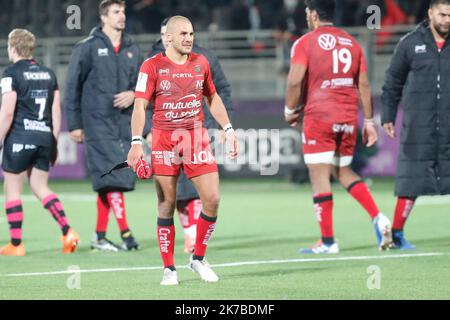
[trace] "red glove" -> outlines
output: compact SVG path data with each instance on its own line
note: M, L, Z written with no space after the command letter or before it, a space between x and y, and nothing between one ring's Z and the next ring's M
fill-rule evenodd
M140 159L137 163L135 167L135 170L137 175L139 179L149 179L152 175L152 169L144 159Z

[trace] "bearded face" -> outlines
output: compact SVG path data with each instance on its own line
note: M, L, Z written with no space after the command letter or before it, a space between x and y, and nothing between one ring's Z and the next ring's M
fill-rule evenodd
M429 13L428 11L430 22L431 24L436 31L441 37L445 38L448 36L450 29L450 5L438 4L429 9Z

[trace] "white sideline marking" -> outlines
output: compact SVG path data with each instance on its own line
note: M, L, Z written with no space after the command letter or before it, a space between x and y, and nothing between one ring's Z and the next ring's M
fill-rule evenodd
M350 256L346 257L324 258L291 259L283 260L273 260L251 261L236 262L211 265L211 267L219 268L224 267L231 267L253 265L275 264L294 263L320 262L339 261L371 260L392 259L400 258L421 257L439 256L446 255L445 253L419 253L415 254L384 255L380 256ZM96 273L111 272L142 271L163 270L162 266L153 267L142 267L120 268L92 269L88 269L80 270L79 273ZM74 271L63 270L63 271L28 273L5 274L0 276L1 277L19 277L42 276L55 275L74 274ZM177 269L186 269L188 266L176 266Z
M450 196L446 195L447 196L427 196L419 197L416 202L416 205L420 205L418 206L425 205L436 205L449 204L450 202Z

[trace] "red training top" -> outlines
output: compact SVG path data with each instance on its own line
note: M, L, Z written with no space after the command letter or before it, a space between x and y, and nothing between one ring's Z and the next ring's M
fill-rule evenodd
M307 71L302 92L302 97L306 103L305 110L305 116L312 117L321 121L337 123L342 122L356 121L358 114L358 103L359 99L358 88L359 76L361 72L366 72L367 68L362 49L356 40L346 32L333 26L323 26L304 35L294 43L291 53L291 64L300 64L307 67Z

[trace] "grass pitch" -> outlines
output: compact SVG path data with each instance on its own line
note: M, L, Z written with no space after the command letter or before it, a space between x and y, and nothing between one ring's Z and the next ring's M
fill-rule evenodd
M137 252L103 253L90 251L90 239L95 228L96 214L95 195L87 182L54 182L50 185L61 198L72 227L80 234L82 241L78 251L71 255L61 255L60 250L60 232L55 222L27 190L24 197L24 212L23 239L28 255L22 258L0 257L0 299L187 299L428 299L450 299L450 197L420 198L407 224L406 233L408 239L419 248L415 251L394 251L379 253L375 245L375 235L368 216L341 186L334 185L334 229L342 252L337 255L300 255L297 250L314 244L319 238L319 228L313 213L310 185L298 186L281 181L259 180L254 181L224 181L221 186L222 198L218 224L208 249L207 259L221 279L217 284L202 283L195 274L185 268L189 257L183 253L183 234L176 216L177 238L175 260L178 270L180 285L175 287L161 287L162 267L156 239L156 198L152 182L140 183L136 191L126 195L126 204L130 227L143 249ZM375 180L371 188L380 209L391 218L395 203L392 180ZM5 214L0 214L0 244L4 245L10 240ZM111 240L121 242L115 218L111 215L108 236ZM81 274L73 273L74 268L80 268Z

